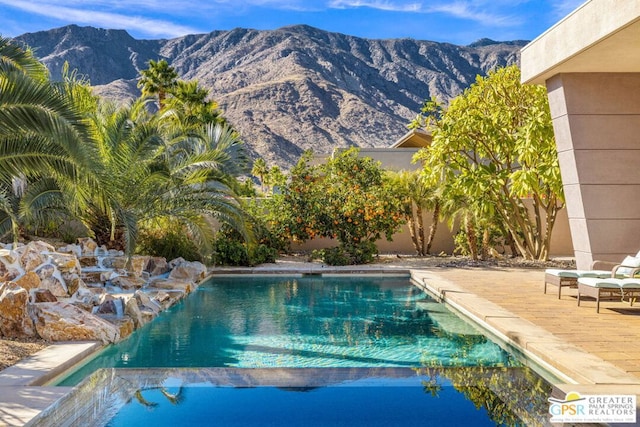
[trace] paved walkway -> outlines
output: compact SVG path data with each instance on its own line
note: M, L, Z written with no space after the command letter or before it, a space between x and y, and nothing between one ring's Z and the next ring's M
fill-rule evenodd
M416 281L423 284L455 308L484 323L493 331L521 347L524 351L557 369L565 382L557 385L560 391L575 391L587 394L636 394L640 397L640 303L636 308L621 302L601 302L600 314L595 312L595 302L586 301L578 308L575 297L575 290L564 288L561 300L557 298L556 288L550 288L549 293L543 294L543 270L507 268L452 268L424 267L419 261L358 267L357 272L405 271L411 270ZM63 361L50 357L37 356L12 368L0 372L0 425L21 425L42 409L42 401L18 398L23 394L36 396L39 375L50 377ZM294 273L347 272L355 270L349 267L334 269L315 264L288 262L282 262L253 269L216 269L216 273ZM39 362L31 379L21 378L20 385L13 385L6 375L13 373L15 379L34 367L34 361ZM49 397L46 401L56 400L58 396L51 388L41 387L41 395Z
M430 269L436 274L463 287L468 291L495 303L518 316L539 326L561 339L618 367L628 373L635 376L640 384L640 303L631 307L628 303L619 301L601 302L600 313L596 313L595 301L583 300L581 306L577 307L577 290L563 287L561 300L557 298L557 287L548 287L547 294L543 293L544 271L521 269Z

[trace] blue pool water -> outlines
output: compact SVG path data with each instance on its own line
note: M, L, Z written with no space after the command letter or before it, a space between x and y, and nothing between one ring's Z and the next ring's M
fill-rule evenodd
M234 368L99 369L54 405L38 415L30 424L34 427L48 427L53 425L114 427L139 425L166 426L338 426L361 427L388 426L549 426L548 400L552 388L528 368L455 367L449 368Z
M472 326L453 314L411 283L408 277L285 277L279 276L237 277L216 277L201 285L197 291L119 344L108 347L97 357L58 385L74 385L98 368L183 367L230 367L253 368L279 367L400 367L439 366L517 366L515 359Z
M230 426L303 426L308 427L343 426L347 427L398 426L492 426L496 425L485 410L480 411L459 392L449 385L442 386L437 397L424 392L420 377L415 377L408 379L380 379L363 386L357 381L316 388L245 387L237 388L204 386L200 383L193 386L159 388L142 390L119 410L106 426L113 427L125 427L133 425L176 426L180 425L199 426L215 425Z

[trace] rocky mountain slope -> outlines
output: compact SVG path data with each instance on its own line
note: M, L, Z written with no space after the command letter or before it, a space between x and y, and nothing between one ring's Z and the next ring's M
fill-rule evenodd
M382 147L390 145L407 131L406 125L418 112L423 101L433 96L445 102L459 94L474 81L478 74L483 75L493 68L518 62L523 41L497 42L485 39L468 46L407 39L374 40L327 32L313 27L299 25L268 31L264 30L238 29L186 36L168 40L136 40L124 31L71 26L35 33L28 33L15 38L35 49L37 55L49 68L54 78L59 78L64 61L87 77L102 96L120 100L137 96L136 79L140 69L146 69L149 60L166 59L185 80L197 79L220 105L226 117L239 131L255 157L262 156L270 163L286 168L294 164L303 150L312 149L316 152L329 152L337 146Z

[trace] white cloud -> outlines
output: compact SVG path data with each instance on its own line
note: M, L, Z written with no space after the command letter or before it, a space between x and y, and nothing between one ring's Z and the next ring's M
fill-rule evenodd
M414 2L397 2L373 0L334 0L329 2L328 7L333 8L340 9L364 7L386 11L405 12L420 12L423 4Z
M78 7L60 6L54 3L17 0L0 0L0 4L5 4L25 12L36 14L49 18L56 19L71 23L89 25L106 28L121 28L140 32L155 37L173 37L200 32L196 29L188 26L178 25L166 20L148 18L134 13L118 13L95 10L94 6L100 4L100 2L91 3L87 2L76 2ZM136 9L135 8L126 8L129 12ZM112 7L118 2L109 2ZM66 4L73 6L73 1Z
M560 0L558 1L552 2L552 6L554 14L558 19L562 18L569 14L575 10L580 6L585 3L585 0Z
M376 0L333 0L328 3L329 8L339 8L343 9L350 8L366 7L385 11L406 12L411 12L427 14L442 13L454 18L477 22L487 26L496 26L503 27L520 25L522 21L513 15L502 12L528 0L495 0L491 1L485 0L468 1L470 0L417 2Z
M458 1L456 2L447 2L437 5L432 5L428 7L427 12L434 13L434 12L447 14L453 17L477 22L486 26L502 27L507 26L515 26L521 23L520 19L512 15L501 13L497 11L492 11L494 8L487 7L487 4L478 4L479 2Z

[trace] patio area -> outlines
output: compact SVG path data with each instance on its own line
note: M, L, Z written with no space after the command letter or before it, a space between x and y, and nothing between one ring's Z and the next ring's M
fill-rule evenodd
M584 300L579 308L576 301L577 290L564 288L561 300L553 290L543 293L544 272L540 270L518 269L444 269L430 269L430 273L458 286L467 292L498 306L507 312L485 316L483 320L490 326L512 335L512 340L530 324L547 332L550 336L518 343L527 350L537 351L540 357L570 377L581 382L605 385L607 380L598 376L607 371L606 366L611 365L610 373L619 379L617 384L631 384L640 385L640 305L631 306L627 303L618 301L601 302L600 314L595 311L595 301ZM482 304L450 293L448 299L452 302L459 300L466 310L477 313ZM593 356L586 359L564 347L560 342ZM605 363L593 368L593 372L583 371L589 366L583 366L584 362L595 363L599 359ZM543 349L545 342L548 348Z

